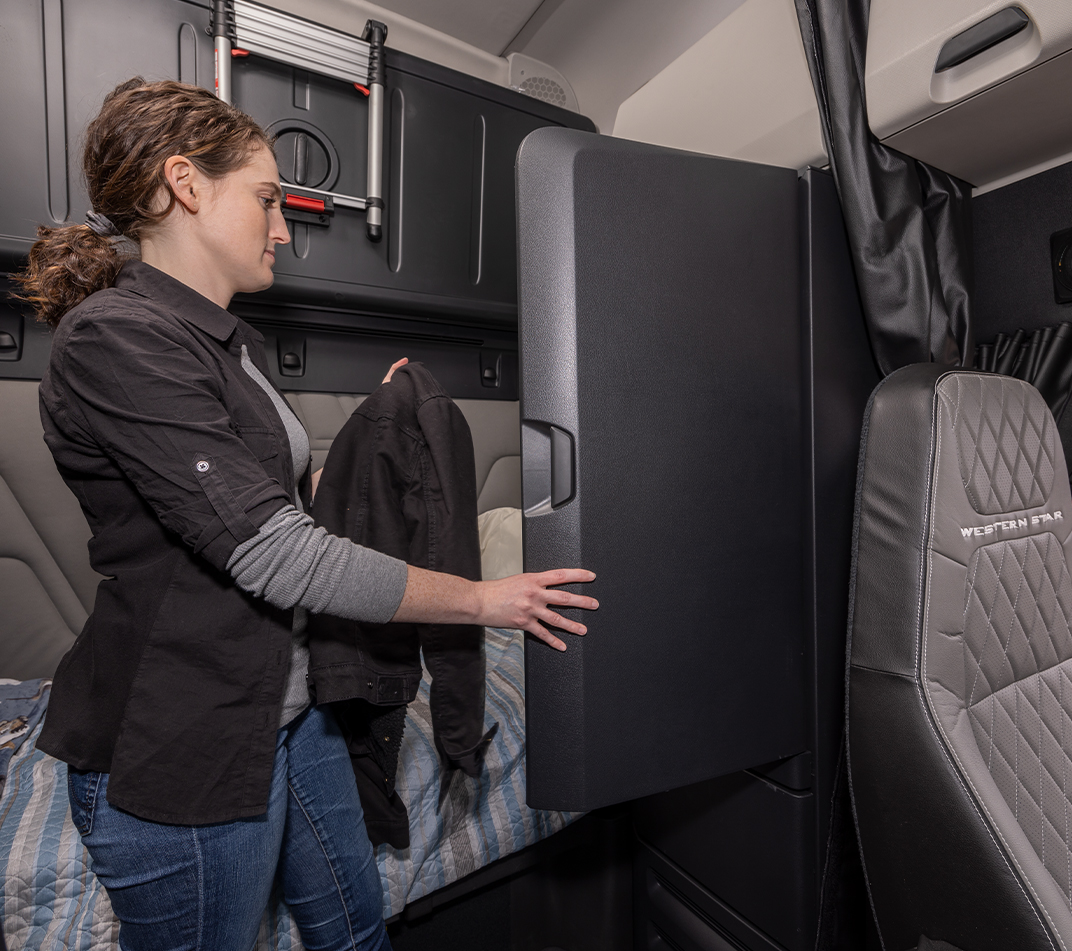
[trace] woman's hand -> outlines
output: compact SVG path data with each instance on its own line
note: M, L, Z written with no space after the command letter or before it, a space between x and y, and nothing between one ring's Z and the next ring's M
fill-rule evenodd
M586 633L585 625L564 618L555 610L568 607L595 610L599 603L593 598L552 588L557 585L592 582L595 574L583 569L564 569L516 575L495 581L473 582L451 575L408 566L407 585L401 603L392 620L396 622L466 624L523 629L558 650L566 650L566 644L547 629L544 623L578 635Z
M565 584L590 582L595 579L594 573L581 569L557 569L545 572L520 574L494 581L480 582L479 586L482 602L480 623L485 626L524 629L561 652L566 649L566 644L543 626L547 624L576 635L584 635L588 629L582 624L562 617L554 608L570 607L596 610L599 604L594 598L574 594L552 587Z
M381 383L386 383L390 382L392 376L395 371L408 363L408 357L404 357L392 364L385 377Z

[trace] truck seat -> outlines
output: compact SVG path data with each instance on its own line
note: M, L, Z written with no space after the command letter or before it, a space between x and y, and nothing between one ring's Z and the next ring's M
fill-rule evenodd
M42 437L36 381L0 380L0 518L5 529L0 534L0 678L23 679L51 676L64 653L69 649L92 608L100 576L90 567L86 546L91 533L76 499L63 482ZM517 402L482 400L457 400L472 429L476 461L479 513L502 506L520 506L520 438ZM309 431L315 469L321 466L336 433L362 398L353 395L287 392L286 397Z
M858 486L849 627L848 766L861 854L876 920L887 951L907 951L926 938L971 951L1035 951L1072 948L1072 581L1068 569L1072 530L1072 493L1054 421L1041 395L1027 383L1007 377L928 364L903 368L878 385L865 416Z

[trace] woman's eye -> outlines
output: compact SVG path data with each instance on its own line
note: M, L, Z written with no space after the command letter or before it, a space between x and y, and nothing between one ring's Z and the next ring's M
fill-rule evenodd
M274 206L277 200L276 198L272 197L262 197L262 201L266 208L270 208Z

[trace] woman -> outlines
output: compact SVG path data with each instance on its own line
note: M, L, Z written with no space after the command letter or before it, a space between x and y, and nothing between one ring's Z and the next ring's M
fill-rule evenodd
M281 191L270 141L252 119L198 87L134 79L114 89L87 130L83 164L93 209L86 225L41 230L21 282L26 298L55 329L50 363L40 388L46 441L92 527L91 562L104 577L88 625L58 668L40 747L68 763L72 814L121 923L123 949L250 949L276 874L308 948L387 948L381 891L344 742L330 712L309 705L304 616L310 610L358 620L464 623L523 628L560 650L566 647L543 624L581 635L586 628L555 613L558 606L596 608L595 600L548 587L593 579L587 570L563 570L477 583L412 567L314 528L307 511L312 489L307 435L270 381L259 333L225 310L233 295L270 287L276 247L290 240L279 206Z

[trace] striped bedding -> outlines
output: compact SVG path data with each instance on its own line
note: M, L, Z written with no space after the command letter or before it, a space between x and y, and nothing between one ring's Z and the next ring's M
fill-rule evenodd
M477 781L456 771L442 807L438 809L440 773L432 738L428 701L430 683L426 676L408 713L396 785L411 817L411 846L402 852L383 845L376 852L384 894L384 917L396 915L406 904L563 828L574 815L532 810L525 805L523 639L519 631L486 630L487 681L486 722L500 725L486 756L487 770ZM0 804L0 910L7 950L75 951L118 948L118 928L104 891L87 866L88 858L70 818L66 792L66 766L35 748L39 725L11 761ZM274 897L262 923L257 951L298 951L302 946L285 904Z

